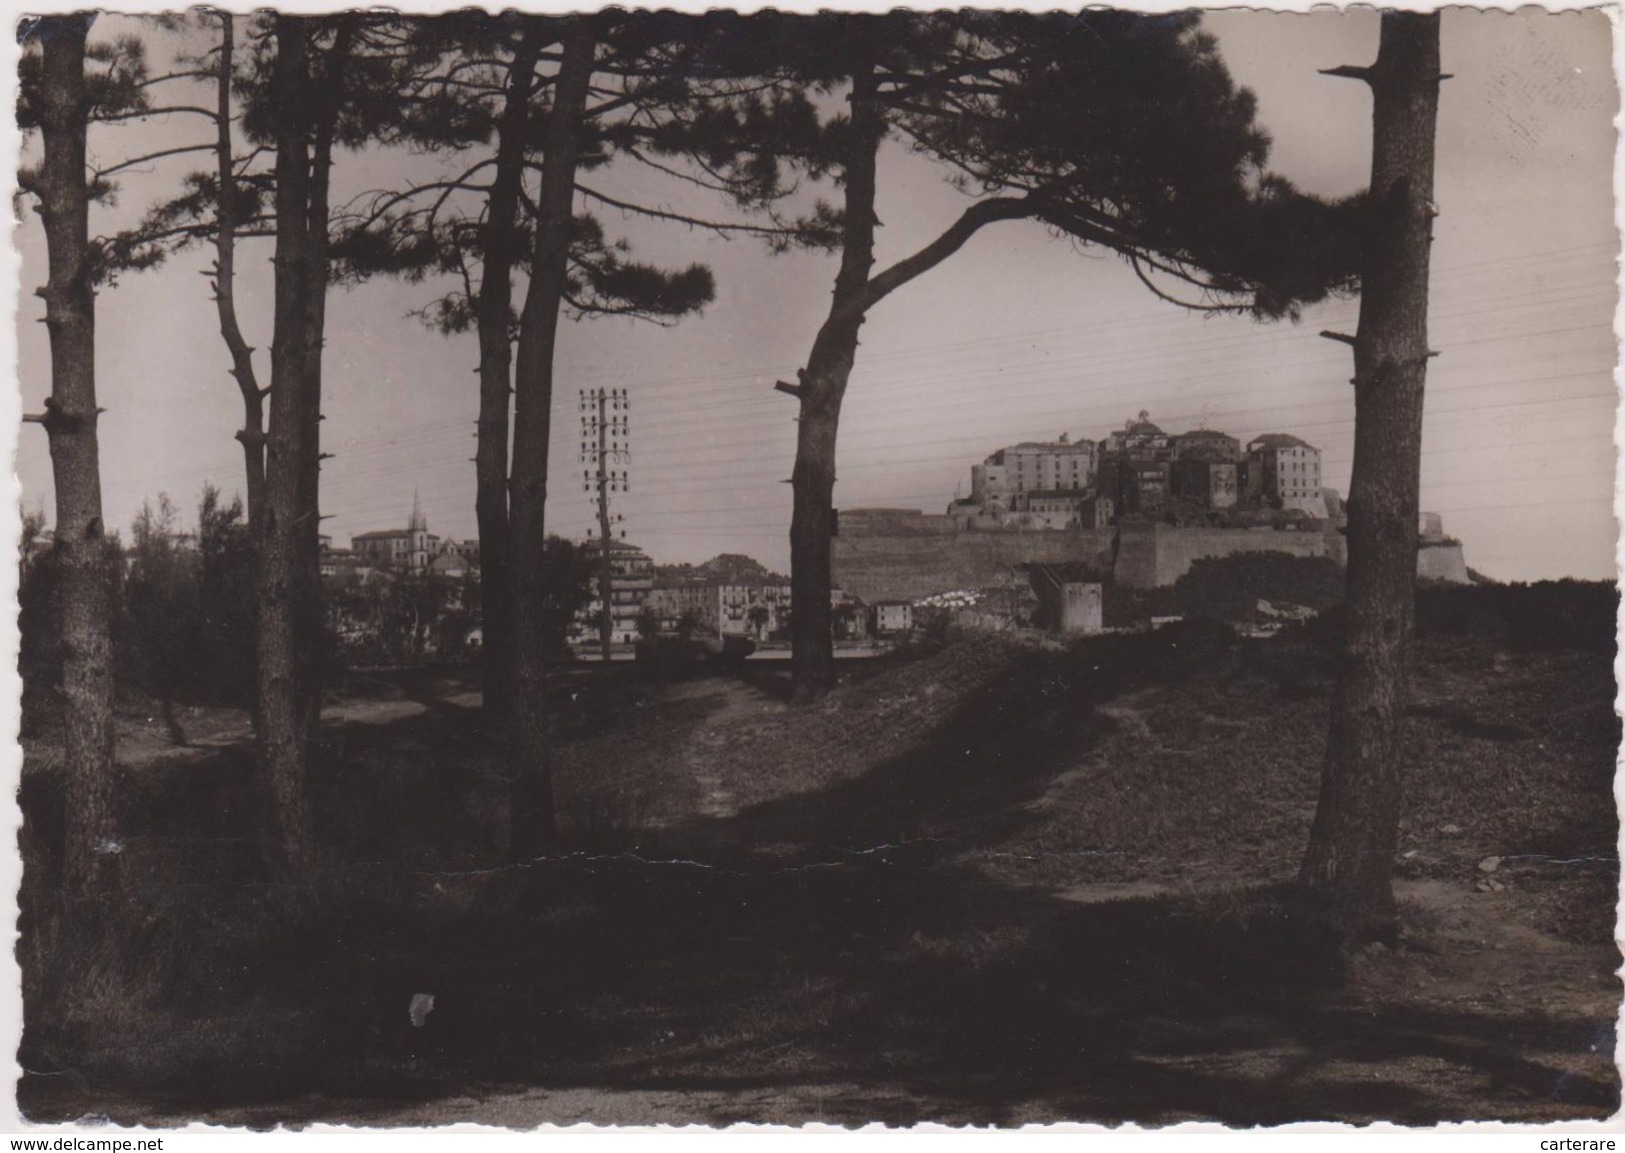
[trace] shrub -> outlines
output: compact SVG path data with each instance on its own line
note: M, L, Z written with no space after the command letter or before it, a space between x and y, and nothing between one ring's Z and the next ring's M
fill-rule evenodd
M1259 599L1302 605L1320 612L1342 602L1345 586L1344 571L1329 557L1298 557L1276 551L1197 559L1173 587L1176 602L1182 615L1234 622L1253 619Z
M1619 594L1615 586L1606 582L1567 580L1529 584L1487 585L1421 588L1417 596L1417 634L1422 637L1477 636L1523 651L1554 651L1573 650L1605 655L1614 654Z

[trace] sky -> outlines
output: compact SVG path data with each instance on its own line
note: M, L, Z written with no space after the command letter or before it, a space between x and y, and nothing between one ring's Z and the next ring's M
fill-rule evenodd
M1464 544L1468 565L1499 579L1614 578L1616 236L1612 189L1616 101L1609 20L1601 13L1450 9L1443 16L1444 85L1441 91L1430 326L1433 347L1424 431L1422 500ZM1294 432L1323 449L1325 483L1346 493L1354 427L1350 349L1317 337L1323 328L1354 332L1357 299L1313 307L1297 324L1189 314L1152 298L1121 262L1018 221L986 228L958 254L872 311L846 399L837 466L836 505L941 509L969 486L970 466L1007 443L1058 436L1099 438L1143 410L1169 432L1216 426L1244 439L1265 431ZM613 504L628 538L665 563L741 551L786 571L795 402L771 388L802 364L827 308L836 262L824 254L770 255L760 244L607 215L605 225L631 239L641 259L711 264L718 296L702 315L667 329L615 317L565 324L558 353L548 530L580 536L596 518L580 479L577 390L624 387L632 401L632 489ZM364 530L404 526L416 491L435 533L475 537L472 431L478 401L474 336L441 337L408 315L437 296L436 286L378 282L334 292L329 302L322 505L337 544ZM123 280L97 297L104 497L109 523L126 527L146 500L166 491L189 516L204 482L241 489L240 404L197 253ZM1370 165L1370 96L1364 85L1316 71L1375 58L1378 15L1359 10L1305 15L1231 11L1205 17L1235 78L1258 95L1259 119L1275 140L1270 166L1311 192L1341 196L1364 186ZM877 268L930 242L966 203L930 162L893 142L881 153ZM45 277L39 221L29 213L20 225L19 381L24 412L39 410L50 365L34 287ZM247 241L240 251L239 315L265 375L271 314L269 241ZM93 132L92 154L106 160L207 137L201 118L173 117ZM425 158L373 152L340 156L334 179L341 198L427 171ZM169 189L189 165L182 159L133 175L94 229L109 232ZM49 465L42 432L24 427L15 460L25 506L51 508ZM618 165L595 181L693 210L725 211ZM154 42L155 66L174 43Z

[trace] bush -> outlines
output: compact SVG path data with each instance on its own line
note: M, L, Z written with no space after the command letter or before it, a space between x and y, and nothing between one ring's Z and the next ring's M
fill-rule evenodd
M1521 651L1579 651L1605 655L1614 654L1619 595L1617 588L1608 582L1568 580L1522 584L1433 587L1418 590L1416 615L1417 633L1420 637L1482 637Z
M1123 628L1146 622L1153 616L1177 615L1180 610L1172 588L1139 589L1126 587L1108 582L1104 585L1102 611L1104 626L1111 628Z
M1329 557L1298 557L1276 551L1197 559L1173 587L1176 602L1182 615L1233 622L1253 619L1259 599L1305 606L1320 612L1342 602L1345 589L1345 571Z

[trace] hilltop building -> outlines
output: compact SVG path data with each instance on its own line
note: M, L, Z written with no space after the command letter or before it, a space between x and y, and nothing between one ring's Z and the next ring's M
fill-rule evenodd
M1283 510L1298 509L1317 519L1325 519L1328 515L1322 487L1321 451L1289 433L1267 433L1255 438L1247 444L1248 461L1247 480L1250 493L1259 495L1272 506Z
M1322 484L1320 450L1289 433L1267 433L1254 438L1244 449L1236 436L1207 427L1171 435L1142 412L1099 441L1025 442L998 450L972 469L972 496L951 502L946 515L962 530L1102 530L1125 520L1216 527L1270 527L1286 515L1297 529L1305 520L1323 522L1331 518Z
M1136 419L1126 422L1123 429L1109 434L1099 445L1100 457L1115 457L1138 461L1169 461L1174 457L1174 439L1158 426L1150 421L1148 411L1142 410Z
M1172 437L1175 460L1198 459L1220 462L1236 463L1241 460L1240 443L1238 439L1220 431L1208 429L1197 429Z
M987 515L997 517L1009 513L1030 511L1028 495L1042 493L1050 496L1065 493L1085 494L1093 484L1097 459L1096 445L1088 440L1074 442L1063 432L1055 442L1024 442L998 450L972 469L972 494L969 503L985 510Z

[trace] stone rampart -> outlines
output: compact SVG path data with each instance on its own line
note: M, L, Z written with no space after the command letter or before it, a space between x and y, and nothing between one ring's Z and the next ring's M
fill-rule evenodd
M1257 552L1278 552L1304 558L1327 557L1346 565L1346 541L1337 531L1188 527L1134 522L1117 529L1022 530L960 528L953 518L900 509L842 511L833 545L832 568L835 585L865 601L914 600L949 590L1025 582L1013 570L1021 564L1081 564L1118 585L1137 588L1167 587L1178 581L1196 560ZM1461 545L1451 542L1425 544L1418 555L1418 575L1423 579L1466 583L1468 577Z
M1118 585L1137 588L1165 587L1173 584L1188 571L1195 560L1255 552L1278 552L1299 557L1324 557L1328 555L1326 535L1320 531L1293 531L1269 529L1233 529L1177 526L1158 524L1125 524L1121 529L1114 580Z
M958 530L948 517L859 518L843 512L833 544L832 574L835 585L869 603L888 599L911 600L958 588L975 588L1026 580L1013 572L1015 565L1030 563L1083 563L1103 575L1112 571L1114 530ZM937 521L947 521L948 531L942 531Z
M1454 542L1424 543L1419 551L1417 577L1423 580L1462 584L1471 583L1461 545Z

